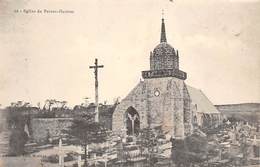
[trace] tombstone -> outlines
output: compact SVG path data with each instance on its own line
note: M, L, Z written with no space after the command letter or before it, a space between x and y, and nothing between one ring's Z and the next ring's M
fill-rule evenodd
M77 161L78 167L81 167L81 154L78 155L78 160Z
M228 134L230 138L232 144L236 144L237 140L236 142L236 135L234 131L234 130L230 131L229 130Z
M28 124L25 124L24 129L25 134L26 133L29 138L30 136Z
M122 127L122 131L121 129L123 135L122 136L121 138L123 143L126 143L126 134L127 130L125 126L123 129Z
M108 158L108 154L109 153L105 152L103 158L104 166L107 167Z
M82 147L77 147L77 151L76 151L78 154L77 163L78 167L81 167L81 159L82 151L83 153Z
M260 149L259 145L258 147L257 144L257 138L255 134L254 137L252 144L253 150L253 156L256 157L254 158L259 157Z
M234 125L232 126L232 130L234 133L236 129Z
M96 166L97 162L97 156L95 152L91 154L93 155L94 166Z
M86 148L86 156L89 157L89 145L87 145Z
M252 145L256 145L257 143L257 139L256 135L254 135L254 139L253 140Z

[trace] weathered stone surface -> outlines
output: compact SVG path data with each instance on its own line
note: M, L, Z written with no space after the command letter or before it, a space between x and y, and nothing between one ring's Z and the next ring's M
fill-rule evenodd
M122 101L116 108L113 117L112 129L115 131L122 130L125 126L126 118L125 113L130 106L136 109L140 116L140 127L143 128L147 127L149 125L152 127L158 126L162 126L163 130L169 132L173 136L181 138L185 137L184 136L184 121L187 120L187 125L191 126L191 120L191 116L188 114L189 110L189 105L190 101L188 96L184 97L184 93L185 85L184 81L176 78L170 77L164 78L145 79L138 84ZM184 119L184 111L186 112Z
M169 43L163 42L158 45L157 45L153 51L150 55L150 64L151 70L167 69L171 69L176 68L179 66L178 63L178 58L176 53L173 47L168 44Z
M68 128L72 123L73 118L35 118L31 120L32 132L32 138L37 142L45 141L49 138L54 138L58 137L62 134L62 130L64 130Z

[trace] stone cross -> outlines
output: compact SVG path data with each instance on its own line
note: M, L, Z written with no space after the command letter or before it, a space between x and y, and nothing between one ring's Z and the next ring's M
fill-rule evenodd
M62 140L60 137L59 142L59 165L60 167L64 167L64 153L62 147Z
M134 122L137 118L138 120L138 117L136 113L134 116L130 116L132 115L128 113L128 117L131 121L132 131L132 135L134 135Z
M106 151L105 154L103 158L104 158L104 161L105 165L103 166L107 167L108 157L108 153ZM108 142L106 142L105 145L108 149L108 152L110 150L110 146Z
M105 66L101 65L98 65L98 60L96 57L95 61L94 66L89 66L90 70L92 68L94 68L95 80L95 107L96 105L95 112L96 115L95 116L95 121L98 122L99 120L98 105L99 101L98 103L98 70L99 68L103 68Z
M162 9L162 18L164 18L164 9Z
M81 156L83 149L82 147L77 147L77 151L75 151L79 154L78 155L77 161L78 167L82 167L81 166L82 162L81 164L82 159L81 161Z
M232 124L231 123L229 120L225 123L228 125Z

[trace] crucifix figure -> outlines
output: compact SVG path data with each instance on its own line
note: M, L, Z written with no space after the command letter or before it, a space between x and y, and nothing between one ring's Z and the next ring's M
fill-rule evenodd
M92 68L94 68L95 80L95 107L96 105L95 112L95 121L98 122L99 122L99 118L98 107L99 103L98 105L99 101L98 103L98 68L102 68L105 66L101 65L98 65L98 60L96 57L95 61L95 65L93 66L89 66L90 70Z
M130 116L132 115L128 113L128 117L131 122L132 131L132 135L134 135L135 131L134 133L134 123L137 118L138 120L138 115L136 114L132 116Z

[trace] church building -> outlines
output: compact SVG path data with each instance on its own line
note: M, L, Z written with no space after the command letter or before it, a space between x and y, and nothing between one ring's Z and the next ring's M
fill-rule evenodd
M161 33L160 42L150 54L150 70L142 71L142 78L143 78L129 94L117 105L113 114L112 123L112 129L114 132L123 133L127 135L138 135L141 128L149 127L153 128L157 127L161 127L164 132L173 137L181 139L192 133L195 114L193 101L190 97L188 87L185 83L187 76L186 72L179 69L179 52L167 42L164 19L162 19L161 28Z

